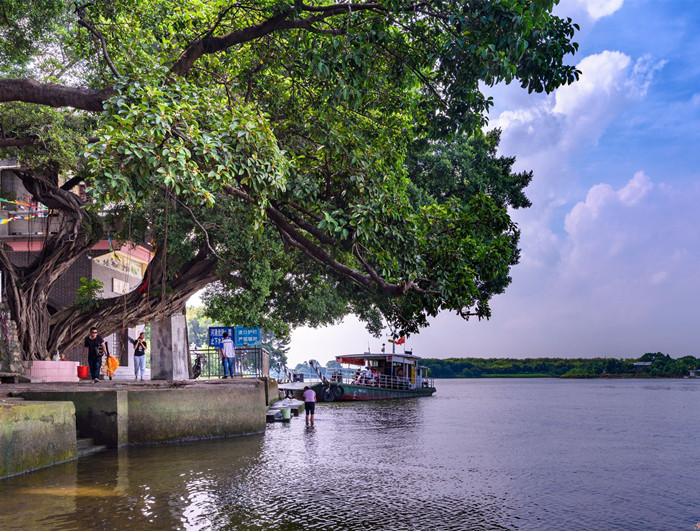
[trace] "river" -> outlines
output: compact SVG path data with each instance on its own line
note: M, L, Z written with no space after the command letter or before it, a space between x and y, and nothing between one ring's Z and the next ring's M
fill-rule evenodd
M438 392L432 397L400 401L318 404L315 427L306 428L303 418L293 418L289 424L269 424L263 435L110 451L0 482L0 529L198 529L347 530L592 529L693 529L700 520L700 380L615 380L471 379L437 381Z

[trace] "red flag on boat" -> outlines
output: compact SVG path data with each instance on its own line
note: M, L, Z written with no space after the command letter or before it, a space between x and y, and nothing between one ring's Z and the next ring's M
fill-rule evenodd
M402 337L397 340L396 339L396 344L400 345L405 343L405 337Z

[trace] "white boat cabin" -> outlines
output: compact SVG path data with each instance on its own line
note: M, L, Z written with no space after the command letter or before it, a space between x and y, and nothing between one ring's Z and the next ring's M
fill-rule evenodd
M337 356L336 361L341 364L341 369L331 369L326 371L326 376L331 382L394 389L417 389L433 386L427 375L428 368L419 364L422 358L410 354L382 353L378 354L366 353L363 354Z

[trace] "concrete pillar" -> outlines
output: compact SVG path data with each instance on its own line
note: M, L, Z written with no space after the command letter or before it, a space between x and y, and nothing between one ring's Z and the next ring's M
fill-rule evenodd
M185 315L181 313L173 315L151 323L151 380L184 380L189 378L189 368L187 337L187 327Z

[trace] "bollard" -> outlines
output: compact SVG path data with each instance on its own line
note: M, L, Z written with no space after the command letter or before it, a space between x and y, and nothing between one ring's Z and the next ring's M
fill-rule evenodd
M283 422L289 422L291 418L291 408L283 408L282 411L282 418Z

